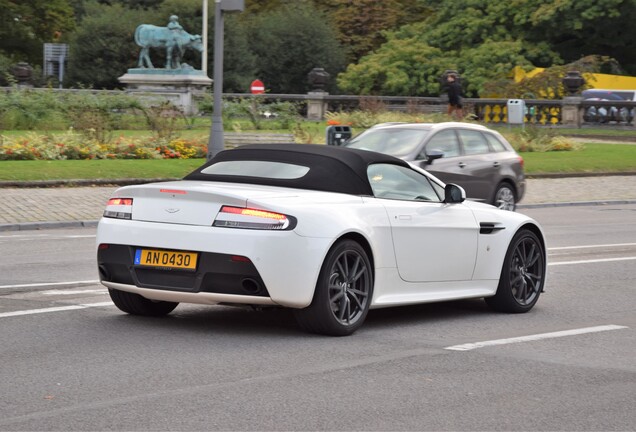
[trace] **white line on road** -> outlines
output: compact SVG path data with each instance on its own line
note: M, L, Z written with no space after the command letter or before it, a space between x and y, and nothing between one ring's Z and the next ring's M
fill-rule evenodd
M589 245L569 246L548 248L547 251L566 250L578 249L597 248L606 248L617 247L636 246L636 243L623 243L621 244L609 244Z
M597 259L589 260L570 261L558 262L552 262L548 263L548 266L570 265L594 263L621 261L636 260L636 257L620 257L618 258Z
M84 294L97 293L102 294L107 293L107 288L102 289L80 290L66 290L58 289L43 291L38 294L45 295L71 295Z
M0 313L0 318L1 318L30 315L57 312L65 311L78 310L96 307L113 306L115 305L111 302L103 302L99 303L83 304L47 308L27 310L10 312Z
M547 251L566 250L578 249L599 248L623 247L632 246L636 246L636 243L622 243L620 244L609 244L589 245L569 246L548 248Z
M605 326L600 326L576 329L571 330L547 333L524 336L520 337L494 340L452 346L443 348L447 350L466 351L485 347L510 344L533 341L577 335L591 333L615 330L624 329L628 329L629 327L617 325L603 325Z
M9 289L28 288L32 288L52 286L64 286L69 285L77 286L98 284L100 280L87 280L85 281L78 281L56 282L37 283L29 284L3 285L0 285L0 289Z

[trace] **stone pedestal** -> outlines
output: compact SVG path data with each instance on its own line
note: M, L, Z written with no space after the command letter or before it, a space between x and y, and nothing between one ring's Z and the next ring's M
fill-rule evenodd
M564 97L562 103L562 123L564 126L568 126L580 128L583 122L583 113L581 109L581 102L583 99L582 97L572 96Z
M309 99L308 97L307 119L310 120L323 120L325 115L327 111L327 103L324 99L329 93L321 91L314 91L308 93Z
M203 96L207 87L211 85L212 81L203 71L192 69L181 69L177 70L163 69L151 69L137 68L128 70L126 74L118 78L121 83L126 84L128 93L139 97L145 102L151 105L155 102L170 101L187 115L194 115L198 112L195 98Z

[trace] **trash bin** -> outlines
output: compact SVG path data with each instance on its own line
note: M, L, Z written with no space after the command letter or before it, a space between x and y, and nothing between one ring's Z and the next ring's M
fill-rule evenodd
M352 135L352 131L350 126L333 125L326 128L326 143L329 145L340 146L344 144Z
M522 99L509 99L507 102L507 116L508 124L519 124L523 125L525 121L525 101Z

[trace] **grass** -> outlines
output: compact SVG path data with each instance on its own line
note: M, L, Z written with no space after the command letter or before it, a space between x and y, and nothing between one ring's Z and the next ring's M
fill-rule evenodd
M610 126L606 127L595 127L573 128L561 127L547 128L558 135L562 135L566 136L571 135L588 137L592 138L596 136L603 137L634 137L634 129L615 129ZM519 126L494 125L484 124L489 128L498 130L501 134L507 131L519 132L523 129Z
M143 178L180 178L204 163L203 159L161 159L157 160L102 160L38 161L0 161L0 181L23 181L46 180ZM543 173L636 172L636 145L608 144L587 144L583 150L566 152L538 152L522 153L525 163L525 168L528 175Z
M77 160L55 161L0 161L0 181L29 181L44 180L95 179L146 178L180 178L204 163L204 159L152 159L148 160Z
M582 173L605 172L636 172L636 145L614 144L599 144L587 143L583 150L562 152L538 152L520 153L524 159L526 173L530 175L541 173Z

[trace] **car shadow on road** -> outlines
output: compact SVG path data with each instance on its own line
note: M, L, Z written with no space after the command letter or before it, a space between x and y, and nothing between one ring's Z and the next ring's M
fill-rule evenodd
M243 335L275 336L282 337L310 336L323 337L318 335L309 335L301 331L295 321L292 310L283 308L268 308L254 309L246 307L181 305L171 314L164 317L144 317L128 315L117 311L105 318L112 325L124 325L128 331L135 326L139 331L152 330L174 333L184 332L193 335L221 335L229 337L239 337ZM494 313L485 304L482 300L465 300L448 302L395 307L371 310L368 315L366 321L360 331L390 329L396 326L415 326L427 324L436 324L468 319L473 321L476 316L486 316Z

